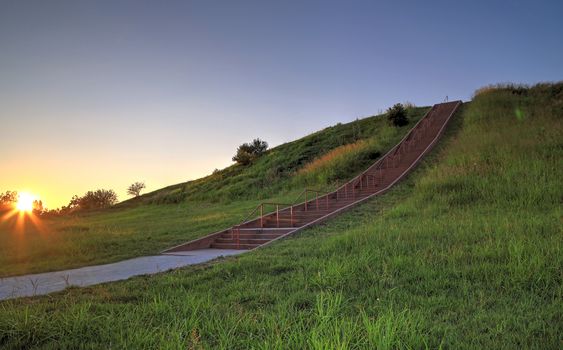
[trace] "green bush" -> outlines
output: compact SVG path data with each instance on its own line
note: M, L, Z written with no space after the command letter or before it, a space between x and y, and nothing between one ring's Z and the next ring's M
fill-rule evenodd
M238 163L243 165L247 165L253 162L257 158L264 154L268 148L268 142L256 138L250 143L245 143L239 146L235 155L232 160Z
M387 110L387 117L388 119L394 126L399 127L407 125L409 122L406 111L405 107L400 103L397 103L392 107Z

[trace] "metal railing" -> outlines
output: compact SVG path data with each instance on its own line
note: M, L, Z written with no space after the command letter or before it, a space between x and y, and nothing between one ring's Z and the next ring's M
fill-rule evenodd
M282 209L290 208L290 221L293 225L293 205L291 204L271 202L262 202L239 224L232 227L231 230L231 239L235 241L237 245L237 249L240 249L240 234L241 226L249 222L249 220L259 209L260 213L259 216L260 224L260 228L264 228L264 207L271 206L275 207L275 211L265 214L268 215L275 213L276 215L277 228L279 228L280 222L279 218L280 208L281 205ZM236 231L236 237L234 236Z
M402 159L405 154L410 152L417 146L417 142L422 140L427 133L429 128L434 124L434 119L430 116L437 111L438 107L435 106L415 125L403 139L377 162L365 171L358 175L357 178L347 183L343 187L345 188L345 192L348 193L348 186L350 182L353 182L353 187L352 191L355 199L355 190L359 187L361 192L364 187L364 182L366 183L366 187L369 188L370 178L375 189L377 186L377 179L379 178L383 179L382 173L384 169L395 168L400 164Z
M314 192L314 198L311 198L311 201L314 200L316 208L316 210L319 210L319 200L325 199L326 208L328 209L329 203L329 198L330 192L323 191L311 189L306 188L297 196L292 205L292 208L298 204L295 203L298 203L300 199L304 196L305 197L304 208L305 211L308 211L309 203L309 199L308 194L312 192L313 194ZM321 194L320 198L319 194Z
M259 215L256 220L259 220L260 225L259 229L264 229L264 220L266 217L275 213L276 228L280 228L280 212L289 209L290 222L289 225L292 228L295 222L294 213L295 208L301 204L295 204L305 195L304 211L308 211L309 205L314 203L308 203L314 201L315 208L319 211L319 201L325 200L325 207L328 211L329 205L329 197L330 193L318 190L308 189L306 188L299 194L292 204L272 202L263 202L256 206L238 225L234 225L231 229L231 239L236 241L238 250L240 246L240 232L242 226L249 223L254 216ZM275 211L265 213L265 208L270 206L275 207ZM309 193L315 193L314 197L310 199Z
M279 227L279 216L280 208L281 206L283 211L283 209L290 208L291 218L293 221L293 205L291 204L272 202L263 202L256 206L256 207L241 223L234 226L239 227L247 223L250 218L254 216L254 215L259 209L260 228L263 228L264 212L264 208L270 206L275 207L275 211L270 212L265 215L276 213L277 226Z
M347 200L351 198L356 199L356 190L358 187L360 191L364 189L364 182L366 188L370 188L370 182L374 189L377 187L379 180L383 180L383 170L391 167L395 168L400 164L403 156L412 151L427 133L429 128L434 124L434 118L431 118L433 114L437 112L438 106L433 106L415 125L401 140L401 141L370 167L356 177L339 187L333 192L328 192L305 188L297 197L292 204L269 202L260 203L240 224L236 225L231 228L231 238L237 242L237 250L240 246L240 231L242 226L255 220L249 220L259 211L259 217L260 229L264 229L264 218L275 213L276 223L276 227L280 229L280 212L289 209L290 217L290 227L294 227L294 209L302 204L305 212L308 211L310 205L314 205L317 211L323 207L319 205L324 199L325 209L329 210L329 196L332 194L337 201L343 197ZM275 211L264 214L264 208L270 206L275 207ZM297 203L304 196L305 202L297 204ZM310 192L314 194L314 197L309 197Z

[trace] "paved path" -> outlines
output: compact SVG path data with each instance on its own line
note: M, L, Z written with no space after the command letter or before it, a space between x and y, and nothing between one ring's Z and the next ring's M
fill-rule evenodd
M108 282L127 279L133 276L153 274L184 266L197 264L209 261L222 256L236 255L246 252L245 250L213 249L188 251L180 253L141 257L110 264L91 266L74 269L4 278L0 278L0 300L46 294L62 290L69 286L88 286Z

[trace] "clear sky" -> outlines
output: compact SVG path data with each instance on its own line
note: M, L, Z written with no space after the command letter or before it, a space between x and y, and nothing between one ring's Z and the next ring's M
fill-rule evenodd
M330 125L377 113L397 102L409 101L419 105L431 105L445 98L468 100L476 88L490 83L505 82L531 83L563 80L563 1L334 1L204 0L198 1L0 0L0 190L26 190L39 194L51 209L67 203L72 195L99 188L113 188L124 201L126 186L135 181L146 181L148 191L208 174L215 168L227 167L237 146L258 136L274 146Z

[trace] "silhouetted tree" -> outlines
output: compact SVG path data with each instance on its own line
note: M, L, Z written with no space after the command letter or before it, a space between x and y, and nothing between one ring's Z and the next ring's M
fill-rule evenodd
M112 190L98 189L100 190L86 192L82 197L76 196L78 195L73 196L68 205L60 210L64 212L69 212L79 210L100 209L109 207L117 203L117 194Z
M43 204L41 200L34 200L32 205L33 211L35 214L40 215L44 212L44 209Z
M18 199L18 192L16 191L7 191L4 193L0 193L0 210L10 209L14 206Z
M63 207L63 210L66 211L70 211L81 208L80 207L80 203L81 197L77 196L79 195L74 195L69 202L69 204L65 207Z
M4 193L0 193L0 203L3 204L8 204L17 202L18 198L18 192L16 191L7 191Z
M397 103L392 107L387 110L387 116L388 120L392 122L393 125L398 127L406 125L409 123L405 107L400 103Z
M127 188L127 194L136 197L140 196L141 191L146 187L144 183L142 182L136 182L132 184Z
M268 142L256 138L250 143L245 143L239 146L235 155L232 160L240 164L245 165L250 164L254 160L266 152L268 148Z

